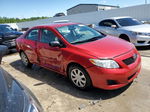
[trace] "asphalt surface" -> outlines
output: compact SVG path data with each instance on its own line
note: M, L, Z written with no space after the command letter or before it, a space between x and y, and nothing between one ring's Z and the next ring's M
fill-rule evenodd
M138 77L138 78L133 81L133 83L123 88L117 90L109 91L94 88L88 91L82 91L75 88L74 88L66 78L58 74L45 69L38 66L33 66L32 69L25 68L20 59L19 55L13 51L13 53L9 54L3 58L2 64L1 66L7 71L12 74L13 78L14 77L28 87L35 95L39 100L45 111L46 112L150 112L150 47L139 47L137 48L140 53L142 57L142 67L141 72Z

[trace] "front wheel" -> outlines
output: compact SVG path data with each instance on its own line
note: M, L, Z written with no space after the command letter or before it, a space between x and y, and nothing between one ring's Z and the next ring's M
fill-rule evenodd
M21 52L20 55L22 63L27 67L32 67L32 63L30 63L28 58L26 54L23 52Z
M120 38L129 42L130 42L130 40L128 36L126 35L121 35Z
M92 84L91 85L91 80L88 74L82 67L78 66L70 66L68 76L69 74L69 78L72 83L75 87L77 87L81 89L86 89L90 88Z

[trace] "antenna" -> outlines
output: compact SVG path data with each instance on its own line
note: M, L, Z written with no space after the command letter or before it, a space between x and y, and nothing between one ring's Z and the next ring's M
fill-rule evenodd
M145 0L145 4L147 4L147 0Z

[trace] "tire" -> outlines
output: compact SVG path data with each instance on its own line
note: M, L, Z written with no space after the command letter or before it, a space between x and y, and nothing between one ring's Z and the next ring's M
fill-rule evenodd
M88 74L86 71L84 71L86 70L81 67L76 65L73 66L73 65L69 67L68 75L69 79L74 86L80 89L85 90L86 90L92 87L91 79L90 78Z
M24 65L29 68L31 68L33 64L31 63L30 62L27 56L24 52L21 52L20 54L21 60Z

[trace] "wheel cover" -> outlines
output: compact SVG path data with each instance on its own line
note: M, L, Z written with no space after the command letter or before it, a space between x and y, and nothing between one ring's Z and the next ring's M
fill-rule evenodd
M85 87L86 83L86 79L85 75L81 70L77 69L73 69L71 72L71 79L74 84L79 87Z
M27 66L28 65L28 61L27 56L23 53L21 53L21 59L23 63L23 64Z

